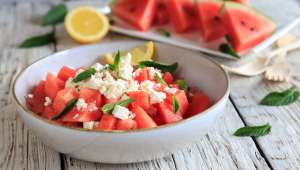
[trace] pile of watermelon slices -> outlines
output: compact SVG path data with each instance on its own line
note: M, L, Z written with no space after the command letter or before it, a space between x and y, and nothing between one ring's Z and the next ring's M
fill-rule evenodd
M258 44L272 34L276 27L276 25L273 21L250 6L249 0L227 0L225 1L219 0L143 0L119 0L113 4L112 8L114 15L128 23L138 30L141 31L146 31L151 27L163 26L168 24L172 25L177 34L193 31L198 31L200 34L204 42L209 42L221 39L226 35L229 37L230 43L233 48L236 52L241 52L246 51Z

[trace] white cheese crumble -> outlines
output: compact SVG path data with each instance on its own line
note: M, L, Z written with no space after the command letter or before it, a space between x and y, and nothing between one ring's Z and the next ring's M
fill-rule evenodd
M155 90L154 87L158 85L156 83L152 81L147 80L140 83L140 89L148 93L149 95L150 93L150 102L151 104L163 102L166 98L166 94L164 92L160 92Z
M178 89L174 88L166 87L165 86L164 91L171 94L175 94L176 93Z
M94 68L97 72L99 72L105 67L103 65L99 63L96 63L90 67Z
M133 114L128 110L128 108L118 105L117 104L114 108L113 113L112 111L113 116L122 120L130 119L131 116L129 115Z
M27 97L29 98L33 98L35 96L32 94L28 94Z
M76 104L77 110L79 110L79 111L86 108L87 106L87 104L83 98L79 98Z
M132 57L130 53L129 53L125 56L121 57L120 61L119 70L119 76L124 79L127 80L131 80L133 75L133 68L131 64L131 59Z
M86 129L92 130L94 126L95 122L96 121L91 121L87 122L83 122L83 128Z
M150 102L151 104L163 102L166 98L166 94L162 92L160 92L153 90L152 92L151 90L150 97Z
M134 80L130 80L128 83L128 89L127 87L126 92L137 91L139 90L139 86L140 86L138 82Z
M50 98L46 96L45 99L44 106L46 106L46 107L50 105L51 105L52 101L51 98Z
M153 67L148 67L150 79L154 79L157 74L159 77L162 77L161 71Z

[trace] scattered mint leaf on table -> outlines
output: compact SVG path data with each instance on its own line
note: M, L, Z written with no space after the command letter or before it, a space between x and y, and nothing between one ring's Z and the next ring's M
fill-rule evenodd
M107 104L104 105L101 109L103 113L108 113L112 111L116 105L120 105L121 106L126 107L135 100L131 99L133 98L129 98L129 99L124 100L113 103Z
M270 133L271 131L271 126L268 124L264 124L266 125L256 126L248 126L240 128L234 133L235 136L242 137L248 136L257 137L264 136Z
M176 71L177 67L178 67L178 63L177 62L170 65L166 65L153 61L142 61L138 63L137 67L140 68L149 67L153 67L158 69L162 71L163 72L171 72L171 73L175 71Z
M76 104L78 100L79 99L74 99L76 98L72 99L68 102L63 110L58 114L53 117L52 116L52 120L57 120L70 111L71 111L71 110Z
M89 78L94 74L96 73L96 69L94 68L90 68L78 74L72 81L75 83L79 82L83 80L85 80Z
M59 4L57 5L52 7L43 18L42 23L42 25L46 26L49 25L53 25L63 22L66 15L68 11L66 5L64 4Z
M21 48L29 48L41 46L46 45L52 43L54 43L56 41L55 34L54 32L51 32L41 35L36 36L29 38L22 42L19 46Z
M288 89L281 92L272 92L270 93L262 99L260 103L261 105L274 106L282 106L291 104L298 100L298 99L300 95L300 92L296 87L292 87Z

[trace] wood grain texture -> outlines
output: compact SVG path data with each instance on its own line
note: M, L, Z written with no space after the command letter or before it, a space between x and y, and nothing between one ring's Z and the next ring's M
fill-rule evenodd
M247 125L257 125L269 122L272 127L272 131L270 135L255 139L273 168L278 170L285 169L300 169L300 113L300 105L299 101L292 105L281 107L275 107L259 106L258 103L265 95L272 91L281 91L286 89L291 86L286 83L277 83L265 80L261 76L250 78L244 78L232 75L231 78L232 81L231 96L237 108ZM254 5L259 9L263 11L274 19L277 23L282 24L286 23L296 17L300 17L300 2L296 0L283 1L277 0L271 1L255 1ZM296 53L292 53L288 57L294 68L294 72L298 74L300 73L300 57L299 59L300 52ZM300 35L300 31L299 26L291 31L299 37Z
M38 58L49 54L53 52L54 48L50 46L34 49L27 50L15 48L21 41L30 36L41 33L45 31L49 31L52 28L42 28L36 24L37 19L49 8L48 4L27 3L22 3L8 4L0 7L0 88L0 169L60 169L60 159L59 154L43 145L23 124L16 115L16 111L11 96L12 81L16 74L24 67Z

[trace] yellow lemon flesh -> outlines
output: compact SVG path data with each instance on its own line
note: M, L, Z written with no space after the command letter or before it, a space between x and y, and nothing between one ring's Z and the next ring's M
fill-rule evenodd
M109 29L109 21L107 17L103 14L99 12L94 8L90 7L79 7L69 12L65 19L65 28L71 38L80 43L91 43L96 42L102 39L107 33Z
M134 48L129 51L121 52L121 55L126 55L127 53L131 53L132 57L132 63L133 65L137 65L140 61L151 60L152 60L153 56L154 56L154 52L155 46L153 42L151 41L147 42L147 43L140 46L138 46ZM105 62L109 64L113 63L113 55L111 54L106 53L105 55L104 53L104 58Z

